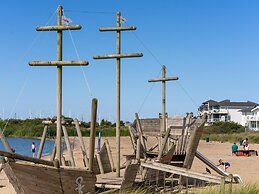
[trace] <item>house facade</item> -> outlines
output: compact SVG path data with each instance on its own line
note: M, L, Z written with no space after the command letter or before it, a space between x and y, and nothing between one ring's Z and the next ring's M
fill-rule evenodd
M258 103L250 102L251 101L243 102L231 102L229 99L218 102L219 101L210 100L203 102L201 106L200 106L198 110L200 115L202 115L207 112L207 120L206 125L210 125L214 123L219 121L226 122L230 122L230 121L238 123L244 126L243 116L243 112L240 111L246 109L251 109L258 105L256 104Z
M244 109L240 111L242 115L242 125L246 127L246 128L250 130L259 131L259 106L257 106L253 108Z

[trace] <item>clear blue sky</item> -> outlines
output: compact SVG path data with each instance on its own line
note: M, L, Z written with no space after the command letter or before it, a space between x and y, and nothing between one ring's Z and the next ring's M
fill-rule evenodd
M218 101L226 99L233 101L249 101L259 102L259 92L258 88L259 78L259 1L223 0L209 1L205 0L189 1L176 0L158 1L114 1L85 1L81 0L73 1L41 1L29 0L25 1L3 1L0 8L1 26L0 46L1 52L1 73L0 80L1 84L0 107L1 118L4 111L4 117L14 117L15 113L18 118L27 118L31 112L33 117L39 116L40 111L42 116L50 116L56 113L56 67L29 67L28 60L56 60L56 32L36 32L36 26L57 24L55 11L58 5L63 5L66 16L72 19L73 23L82 25L82 30L71 32L80 59L88 60L90 65L86 67L63 67L63 114L89 120L92 96L98 98L98 117L115 121L115 60L93 60L92 56L115 53L115 32L99 32L97 28L115 26L116 11L121 11L123 17L127 19L127 25L133 25L137 27L136 32L122 32L122 53L129 53L142 52L145 57L133 59L123 59L121 67L121 119L132 121L135 112L139 112L140 117L157 117L161 109L161 83L150 84L146 80L161 76L161 65L166 65L168 71L167 76L179 76L179 81L169 82L167 86L167 111L169 116L184 115L187 111L196 113L199 105L210 98ZM65 32L63 40L64 49L63 60L78 60L69 32ZM90 93L84 78L84 73L90 86Z

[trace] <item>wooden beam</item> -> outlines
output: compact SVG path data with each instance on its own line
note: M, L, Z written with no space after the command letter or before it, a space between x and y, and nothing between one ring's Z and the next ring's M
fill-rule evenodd
M180 78L176 77L169 77L167 78L160 78L148 80L148 82L159 82L170 81L177 80Z
M46 165L49 166L54 166L53 162L49 161L36 158L28 157L29 156L24 156L19 154L11 153L3 151L0 151L0 155L3 156L7 157L8 158L17 159L21 160L35 163L40 164Z
M68 153L71 163L72 166L75 167L75 161L73 156L73 152L72 152L70 143L69 138L66 127L63 125L62 124L62 128L63 132L66 145L66 146Z
M39 149L38 152L37 158L39 158L40 160L41 157L45 142L47 132L48 128L48 125L45 125L44 128L42 135L42 136Z
M89 62L87 61L81 60L83 61L30 61L29 64L31 66L85 66L89 64Z
M0 136L2 143L4 146L7 152L13 153L13 151L11 147L4 134L1 128L0 129Z
M97 104L98 102L96 98L93 98L92 101L92 106L91 123L90 133L89 150L89 170L92 171L93 171L94 159L95 142L96 129L96 125L97 109Z
M134 26L124 27L119 26L121 27L111 27L101 28L98 30L102 32L113 31L127 31L134 30L138 29Z
M141 57L144 55L141 53L134 53L130 54L114 54L106 55L94 56L93 59L110 59L117 58L115 59L122 58L130 58L137 57Z
M40 26L35 29L38 31L56 31L71 30L80 30L82 27L79 25L75 25L73 26Z

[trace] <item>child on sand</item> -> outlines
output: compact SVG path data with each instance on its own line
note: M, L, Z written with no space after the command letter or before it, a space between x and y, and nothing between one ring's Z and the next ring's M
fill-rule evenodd
M223 162L222 158L221 160L220 158L219 163L217 166L223 165L224 169L224 172L226 172L227 168L231 167L230 166L230 163L228 162Z

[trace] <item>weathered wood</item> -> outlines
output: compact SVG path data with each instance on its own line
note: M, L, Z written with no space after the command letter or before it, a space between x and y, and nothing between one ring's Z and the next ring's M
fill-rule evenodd
M183 177L188 177L201 180L207 181L213 183L220 183L220 177L211 175L205 174L200 173L189 170L190 169L182 168L165 164L158 163L154 164L150 164L142 162L141 165L142 166L146 168L148 168L161 171L170 173L185 176Z
M111 168L111 171L114 171L115 167L114 168L114 163L112 155L110 146L108 140L109 139L105 139L105 143L106 147L109 160Z
M96 176L92 173L86 169L72 168L73 167L67 168L57 168L39 165L35 165L22 163L10 163L5 166L4 170L9 165L13 171L14 176L16 177L21 187L24 191L24 193L62 193L66 194L75 193L80 193L78 189L79 189L80 185L84 187L80 188L82 193L95 193L95 188Z
M101 159L99 152L98 154L97 152L96 156L99 169L101 174L104 174L104 171Z
M103 59L116 58L116 172L118 178L120 175L120 60L121 58L130 57L141 57L144 55L142 54L126 54L122 55L121 52L121 31L119 30L129 30L126 28L121 28L121 16L120 12L117 12L116 15L116 27L114 28L103 28L104 31L115 30L116 32L116 54L112 55L100 56L96 56L92 58L97 59Z
M139 163L134 163L136 164L130 164L126 166L128 167L126 167L124 175L122 180L121 187L120 189L122 190L132 187L134 183L137 173L139 169Z
M89 170L92 171L93 171L94 154L95 146L95 142L96 126L97 109L97 102L98 102L96 98L93 98L92 101L92 107L91 124L90 134L89 149Z
M83 159L85 167L89 167L89 163L86 150L82 135L80 128L79 123L77 119L75 119L74 122L76 129L80 144L80 147L83 154Z
M0 136L2 143L5 148L7 152L13 153L13 151L11 147L4 134L1 128L0 129Z
M42 135L42 136L39 148L37 158L41 158L42 153L45 142L47 130L48 130L48 125L45 125L44 128Z
M71 164L74 168L75 164L75 163L72 150L71 151L71 147L68 134L65 126L63 124L62 128L63 132L66 145L66 146L68 153L71 163Z
M62 31L65 30L74 30L81 29L81 26L78 25L74 26L63 26L62 23L63 10L62 6L59 6L57 12L58 17L57 20L57 26L46 26L38 27L37 30L40 31L57 31L57 61L32 61L28 63L32 66L50 66L54 65L57 66L57 102L56 109L57 107L56 119L57 117L56 124L57 128L56 135L56 155L57 159L61 162L61 143L62 121L62 70L62 66L71 65L86 65L89 63L85 61L62 61Z
M170 134L171 129L169 128L168 128L164 138L163 139L161 146L161 149L159 150L158 159L157 157L158 161L160 161L165 149L167 142L168 138Z
M1 170L2 168L5 173L9 181L13 186L14 190L19 194L25 194L25 192L23 188L22 187L22 186L17 178L14 173L12 169L9 164L3 164Z
M197 119L193 127L192 133L188 142L186 153L186 155L183 166L185 168L190 169L192 165L195 155L203 130L204 125L206 120L206 114L204 114L201 119Z
M55 121L57 122L56 125L57 129L56 130L56 157L61 164L61 159L62 151L61 147L62 125L62 66L57 66L57 103L56 107L57 111L56 116L57 120ZM62 31L57 31L57 61L62 61L62 51L63 53L62 46ZM63 10L62 6L59 6L58 9L58 26L62 26L62 20Z
M85 66L89 64L89 62L87 61L81 60L83 61L30 61L29 64L31 66Z
M54 161L56 154L56 143L55 141L53 148L50 158L50 161Z
M171 81L177 80L180 78L176 77L169 77L165 78L161 78L151 79L147 81L149 82L158 82Z
M111 27L101 28L98 30L102 32L113 31L125 31L136 30L136 27L135 26L123 27L119 26L121 27Z
M66 26L59 25L57 26L40 26L35 29L38 31L56 31L71 30L80 30L82 27L80 25Z
M141 145L140 138L137 139L136 153L136 160L139 161L140 161L140 153Z
M145 159L146 157L147 148L146 143L144 137L142 128L139 118L138 113L135 113L135 117L137 124L137 128L139 133L139 137L141 141L141 143L144 149L144 153L143 154Z
M0 155L3 156L7 157L8 158L17 159L25 161L32 162L38 164L42 164L50 166L54 166L53 162L51 161L44 160L36 158L28 157L29 156L24 156L19 154L11 153L3 151L0 151Z
M141 57L144 55L141 53L133 53L131 54L116 54L104 55L94 56L93 59L112 59L117 58L115 59L126 58Z

